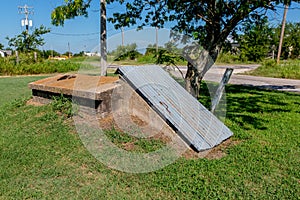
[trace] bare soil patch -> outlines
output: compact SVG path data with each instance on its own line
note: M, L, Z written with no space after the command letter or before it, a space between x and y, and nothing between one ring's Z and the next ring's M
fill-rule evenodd
M205 158L211 160L224 158L222 157L226 156L226 149L230 147L234 146L240 143L241 141L232 140L232 138L230 138L225 141L224 141L219 145L211 149L204 151L198 153L190 149L184 153L183 157L187 159L192 159Z
M28 100L26 103L26 105L39 106L43 106L46 105L39 102L35 101L32 99Z
M191 149L188 149L182 156L187 159L194 159L205 158L210 160L219 159L223 158L226 154L226 149L230 147L234 146L240 143L241 141L232 140L230 137L229 139L223 142L219 145L209 150L203 151L198 153ZM106 117L99 120L100 126L101 128L105 130L109 130L113 128L119 131L119 132L123 132L117 125L115 121L114 120L112 115L110 115ZM171 138L169 137L161 131L156 134L150 134L155 136L149 139L159 140L165 144L171 141ZM126 143L123 143L122 146L124 149L130 151L135 149L135 147L134 143L130 142ZM136 116L131 116L131 119L136 119L134 120L133 120L136 124L140 126L144 126L146 122L140 119Z

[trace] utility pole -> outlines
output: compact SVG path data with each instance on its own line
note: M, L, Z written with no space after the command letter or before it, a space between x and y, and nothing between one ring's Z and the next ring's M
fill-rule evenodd
M282 23L281 33L280 38L278 50L277 59L277 64L281 63L280 62L280 59L282 47L284 37L284 33L285 29L286 19L288 7L287 3L284 8L284 13Z
M124 28L123 27L121 28L122 34L122 47L124 47Z
M156 25L156 51L158 57L158 27Z
M29 33L29 27L32 27L32 20L29 20L29 15L33 15L34 14L33 7L30 7L25 4L25 6L18 6L19 12L19 14L24 14L25 16L26 17L22 20L21 21L22 26L24 27L25 25L26 31L26 36L25 40L27 44L26 43L26 47L28 50L29 46L27 42L27 38Z
M106 0L100 0L100 23L101 21L100 28L100 44L101 50L100 48L101 60L101 76L106 76L107 74L107 37L106 20Z
M29 27L33 26L32 25L32 20L29 20L29 15L33 15L34 14L33 7L30 7L25 4L25 6L18 6L19 12L19 14L25 14L25 20L24 18L21 22L22 26L25 26L26 27L26 31L28 34L29 30Z
M68 41L68 56L69 60L71 56L70 47L70 43Z

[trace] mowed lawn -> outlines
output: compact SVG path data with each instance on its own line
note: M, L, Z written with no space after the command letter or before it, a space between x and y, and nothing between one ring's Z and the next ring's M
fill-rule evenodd
M25 98L26 98L30 97L31 92L28 88L28 83L33 82L40 79L47 77L45 76L25 76L21 77L7 77L1 78L0 76L0 92L1 96L0 101L0 106L4 104L4 103L11 102L16 99Z
M30 98L30 92L26 84L43 77L20 77L18 78L0 78L0 89L1 93L0 106L0 199L299 199L300 193L300 95L280 92L265 91L247 87L237 86L228 86L226 91L227 95L227 114L226 123L234 133L232 139L236 144L224 149L226 155L220 159L190 159L182 158L162 169L154 172L142 174L129 174L110 169L90 155L81 142L70 120L55 111L51 105L37 107L25 104L26 98Z

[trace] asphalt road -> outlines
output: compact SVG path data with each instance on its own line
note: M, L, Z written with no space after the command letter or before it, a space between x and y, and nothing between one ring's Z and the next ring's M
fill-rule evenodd
M262 88L282 91L286 91L300 93L300 80L285 79L277 78L273 78L254 76L245 75L241 75L241 73L252 70L258 67L258 65L246 65L222 66L218 66L216 65L211 68L207 73L204 78L204 80L216 82L220 82L224 73L227 67L228 68L232 68L234 69L233 74L230 79L229 84L242 85L253 86ZM181 75L177 69L171 71L171 73L177 77L181 77ZM180 68L184 75L185 75L186 71L186 67L180 67Z

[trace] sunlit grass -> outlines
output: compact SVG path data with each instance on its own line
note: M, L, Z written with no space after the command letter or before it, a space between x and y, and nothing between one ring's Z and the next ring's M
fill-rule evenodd
M264 62L261 66L253 71L246 73L250 75L261 76L278 78L299 79L300 79L300 60L295 60L281 61L281 63L279 64L275 64L277 63L273 60L269 60L269 61Z
M0 106L5 103L14 101L15 99L24 98L30 96L31 92L28 88L28 83L44 78L46 78L46 76L30 76L26 77L10 77L0 78L0 92L1 96L0 101Z

